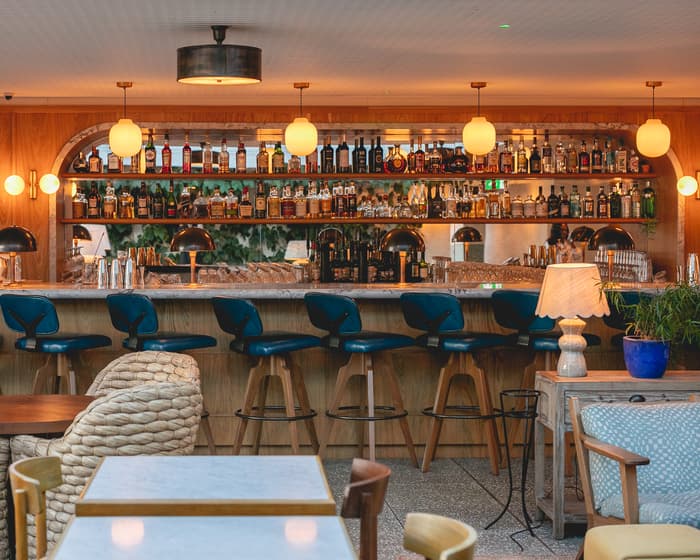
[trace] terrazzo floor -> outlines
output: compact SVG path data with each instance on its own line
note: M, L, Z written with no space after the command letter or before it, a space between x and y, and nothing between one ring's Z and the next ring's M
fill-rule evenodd
M502 510L508 496L508 473L504 469L498 477L490 474L488 459L439 459L432 463L430 472L423 473L406 460L379 460L392 469L384 509L379 519L378 560L400 559L411 560L418 557L405 551L402 546L403 524L407 513L413 511L434 513L458 519L474 527L478 532L476 557L490 560L517 558L521 559L574 560L581 544L584 527L567 526L567 539L556 540L551 537L551 524L547 519L541 523L535 522L534 537L528 533L522 520L519 492L515 492L508 512L490 529L484 529ZM326 460L324 465L329 483L338 504L342 504L343 490L349 480L350 460ZM525 498L530 514L534 516L533 472L531 468ZM346 523L350 535L357 547L359 531L359 521L347 519ZM514 476L519 476L520 462L513 462ZM580 535L568 537L569 532Z

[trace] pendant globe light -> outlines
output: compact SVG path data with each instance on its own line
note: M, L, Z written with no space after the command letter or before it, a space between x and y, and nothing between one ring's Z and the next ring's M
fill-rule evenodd
M303 117L302 106L302 98L303 90L309 87L309 82L294 82L294 88L299 89L299 117L295 118L293 122L286 127L284 135L285 145L288 152L293 155L300 156L306 156L316 149L318 142L318 135L316 127L305 117Z
M139 152L142 144L142 135L140 127L130 119L126 117L126 89L132 87L132 82L117 82L116 86L123 89L124 107L124 117L111 127L109 134L109 142L110 150L115 154L121 157L130 157Z
M484 155L490 152L494 148L496 140L496 133L494 125L480 115L480 90L487 86L486 82L471 82L471 87L477 90L477 116L473 117L471 121L464 126L462 134L463 142L465 149L470 153L474 155Z
M654 96L655 88L662 86L662 81L646 81L646 87L652 87L652 117L639 127L636 136L636 142L639 153L648 157L658 157L664 155L668 150L670 146L670 129L659 119L655 118L654 111Z

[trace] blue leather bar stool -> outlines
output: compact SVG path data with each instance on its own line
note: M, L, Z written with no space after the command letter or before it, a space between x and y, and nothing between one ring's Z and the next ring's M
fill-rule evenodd
M230 350L250 357L250 366L243 407L234 413L240 418L234 441L233 453L239 455L249 420L257 421L254 442L254 453L258 454L262 421L288 421L292 450L296 453L300 452L299 438L296 421L304 420L314 452L318 453L319 443L313 420L317 412L311 408L302 373L292 362L290 353L320 346L320 337L306 334L277 331L264 332L262 323L257 307L249 300L225 297L214 297L212 302L217 320L221 329L235 337L230 344ZM269 379L276 376L281 382L285 405L266 405ZM295 393L299 404L295 406ZM256 396L259 402L255 406Z
M151 350L155 351L180 352L216 346L217 342L215 338L204 334L197 334L162 332L158 331L159 325L156 309L151 299L144 295L133 293L108 294L106 299L112 324L116 330L129 334L127 338L123 340L122 346L133 351ZM210 454L216 454L216 448L209 421L209 413L204 405L201 417L201 424Z
M443 421L447 419L480 420L484 422L486 440L492 473L499 474L500 453L497 429L488 378L474 356L477 351L511 344L512 337L494 333L473 333L464 331L464 318L460 301L453 295L442 293L408 292L401 295L400 301L405 320L410 327L425 332L414 340L416 344L441 355L442 363L433 406L424 409L423 413L431 417L431 427L425 450L422 467L423 472L427 472L435 456ZM455 376L469 376L473 381L478 405L447 405L449 392Z
M613 335L610 341L612 346L619 349L622 349L622 340L626 333L627 325L630 321L625 314L624 309L620 310L610 301L610 297L608 295L608 301L611 315L603 316L603 321L607 326L616 330L623 331ZM640 295L639 291L621 291L620 296L624 305L633 305L639 303Z
M111 346L112 342L108 336L93 334L75 334L59 333L60 325L54 304L44 296L4 294L0 297L0 304L5 322L10 329L23 334L15 342L15 348L24 351L48 354L47 362L37 370L34 380L32 392L37 394L42 392L47 384L48 378L56 376L54 387L46 387L51 391L59 391L61 378L67 379L69 394L77 394L77 386L75 374L72 365L72 360L80 351L102 347ZM49 365L56 358L56 368Z
M351 298L339 295L311 292L305 295L305 301L311 324L329 334L321 338L321 345L331 351L342 354L344 362L338 370L334 392L325 415L329 418L328 427L321 443L320 452L322 456L333 434L334 420L348 420L367 423L369 456L373 462L376 458L376 437L375 422L395 419L399 421L407 449L414 464L419 465L412 440L398 380L387 351L414 345L410 336L384 332L364 331L356 302ZM341 405L349 380L354 376L361 376L365 381L361 405ZM376 405L375 400L375 374L382 374L391 395L392 405ZM364 445L364 428L360 432L360 456Z

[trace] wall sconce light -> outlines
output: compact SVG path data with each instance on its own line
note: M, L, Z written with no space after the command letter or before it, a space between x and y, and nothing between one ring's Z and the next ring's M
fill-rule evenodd
M658 157L664 155L670 147L670 129L659 119L655 118L654 112L655 106L655 101L654 92L656 87L661 87L664 82L658 81L646 81L646 87L652 87L652 117L639 127L636 134L636 142L639 153L648 157Z
M29 182L29 198L34 201L37 197L37 186L46 194L50 195L58 191L60 185L60 181L56 175L50 173L43 175L37 183L37 171L33 169L29 173L28 184ZM18 175L11 175L4 181L4 187L7 193L13 196L17 196L24 192L26 184L24 179Z
M287 149L292 155L300 156L306 156L316 149L318 142L318 135L316 127L303 115L302 108L302 96L303 90L309 87L309 82L294 82L294 88L299 89L300 96L299 101L299 117L295 118L294 121L287 126L284 133L285 145Z
M484 155L490 152L495 145L496 139L496 133L494 125L480 115L480 89L486 87L487 82L471 82L471 87L477 90L478 94L477 99L477 116L473 117L470 122L464 126L462 136L465 149L470 153L474 155Z
M684 196L690 196L694 194L698 191L698 183L697 179L688 175L686 175L679 178L677 182L677 189L679 193Z
M121 157L130 157L139 152L142 142L141 128L130 119L126 117L126 90L133 86L132 82L117 82L116 86L123 89L124 117L111 127L109 134L109 142L110 150L115 154Z

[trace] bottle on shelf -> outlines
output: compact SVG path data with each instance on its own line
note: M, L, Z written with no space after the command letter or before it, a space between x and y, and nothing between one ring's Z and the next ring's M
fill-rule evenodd
M500 219L504 216L502 214L503 210L501 206L501 198L498 191L493 190L488 192L487 197L487 217L490 219ZM450 216L448 212L448 217L456 217L454 216Z
M103 173L102 161L100 156L99 151L96 146L93 145L91 153L88 159L88 171L91 173Z
M326 142L324 146L321 151L321 172L325 174L330 174L334 173L335 169L335 163L334 152L333 148L331 144L331 138L329 134L326 138Z
M397 174L406 172L407 161L401 152L399 144L389 148L387 158L385 164L385 171L389 173Z
M108 180L106 184L104 197L102 199L102 217L106 219L115 219L117 216L117 200L112 182Z
M226 174L230 172L230 157L227 145L227 139L222 137L220 150L219 155L219 174Z
M479 185L475 186L472 191L472 201L474 210L474 214L476 218L487 218L487 200L484 191L484 181L480 181Z
M376 139L375 149L374 154L374 173L383 173L383 166L384 154L383 149L381 145L381 139L379 134Z
M260 142L259 149L258 153L256 157L256 172L259 174L265 174L269 173L270 162L269 159L269 154L266 148L265 142ZM307 173L308 171L308 161L307 163ZM237 170L238 172L238 165Z
M542 172L549 174L555 173L555 167L554 162L553 151L552 147L549 142L549 131L545 129L544 137L544 141L542 149L541 162Z
M583 174L587 174L591 172L590 157L585 140L582 139L580 149L578 155L578 172Z
M527 197L523 202L523 217L527 219L534 218L536 217L536 203L533 198L531 193L528 193Z
M236 153L236 173L243 174L247 172L247 153L245 147L244 142L239 140L238 147Z
M267 213L266 217L272 219L277 219L282 217L281 210L281 202L279 193L278 188L274 183L270 187L268 196L267 197ZM257 211L258 197L256 193L256 215Z
M543 187L540 185L538 188L538 194L535 200L535 217L539 219L544 219L548 217L548 207L547 200L543 193Z
M511 141L507 138L503 146L503 151L499 155L499 172L505 174L514 173L514 156Z
M285 185L282 190L282 195L280 204L281 208L281 217L286 219L295 218L296 216L296 202L294 197L292 193L291 185ZM302 194L303 197L303 191Z
M356 166L354 169L354 173L367 173L368 169L367 158L367 150L364 144L364 137L361 136L359 139L359 144L355 152L355 162Z
M155 191L151 198L151 214L154 219L161 219L165 217L165 193L164 193L160 183L156 183Z
M309 218L314 219L321 217L321 211L320 198L317 191L316 182L314 181L310 181L308 186L306 198L306 203L308 210L308 214Z
M524 137L521 135L519 140L517 153L516 156L516 172L524 174L528 173L529 167L527 154L524 143Z
M141 219L148 219L150 216L150 198L147 187L146 182L142 180L135 202L135 206L136 218Z
M641 217L652 219L656 217L656 194L651 182L652 181L646 181L646 185L642 192L641 211Z
M228 219L233 219L239 217L239 200L233 188L229 188L225 201L225 217Z
M628 153L626 148L624 145L624 139L620 138L617 149L615 151L615 173L628 173Z
M217 184L212 194L209 199L209 215L212 220L223 220L226 216L226 199L221 195L220 188Z
M314 174L319 172L319 160L318 149L315 147L310 153L305 156L305 172L309 174Z
M273 174L284 174L286 171L284 155L282 148L281 142L279 141L275 143L275 148L272 155L272 170Z
M547 217L551 218L555 218L560 217L560 206L561 202L560 198L556 195L555 190L555 185L551 184L550 187L550 193L547 199Z
M524 203L520 195L516 194L512 199L511 206L511 217L515 219L519 219L524 218Z
M413 174L415 173L415 147L413 137L410 140L410 147L408 155L406 156L407 166L407 172Z
M603 151L600 149L598 137L594 137L593 142L593 147L591 151L590 166L590 172L594 174L602 173L604 168Z
M442 218L444 210L444 201L441 194L440 184L434 182L429 186L428 209L428 218Z
M87 218L97 219L101 217L102 207L102 199L99 193L97 186L97 182L92 181L90 190L87 199Z
M542 163L540 154L537 145L537 140L536 135L533 139L529 161L529 169L530 173L537 174L542 173Z
M498 173L499 165L498 166L499 161L498 142L496 142L493 148L486 156L486 173ZM469 170L469 166L467 163L467 171Z
M107 173L122 173L123 169L123 165L122 158L117 155L116 153L110 152L107 157Z
M555 148L555 173L562 174L567 172L567 154L563 144L561 140L557 144Z
M333 210L333 200L331 192L328 183L324 180L320 193L320 205L321 217L328 218L332 216Z
M353 218L357 217L357 206L356 189L355 184L351 179L345 187L345 196L347 203L347 212L348 218Z
M417 149L415 153L415 173L420 174L425 173L425 152L422 147L422 136L419 136Z
M571 205L569 197L565 190L565 186L561 184L560 188L559 203L559 217L566 218L571 217Z
M437 145L437 141L434 140L433 147L430 151L427 156L427 169L429 173L434 174L440 174L443 170L443 160L442 155L438 149Z
M169 202L166 202L166 217L171 218L169 217L189 218L193 216L193 198L196 194L192 194L188 185L185 183L175 203L175 215L173 216L167 215L167 211ZM171 186L173 183L171 179ZM175 197L173 197L174 201Z
M621 218L632 218L632 199L630 191L626 184L622 183L621 190Z
M211 145L207 140L206 142L202 143L202 172L205 174L213 174L213 156L212 152Z
M171 178L168 193L166 200L165 213L165 217L169 219L174 219L178 217L178 207L174 191L174 182Z
M240 202L238 207L239 213L239 217L242 219L248 219L253 217L253 206L250 200L250 195L248 186L244 186L242 189Z
M349 148L347 144L345 134L342 134L341 137L340 142L336 151L336 173L350 173L352 169L350 159L350 153Z
M616 173L616 164L615 151L613 147L612 138L607 137L604 144L603 159L603 168L605 173Z
M73 161L71 165L75 173L87 173L89 170L87 159L85 157L84 152L80 151L77 157Z
M622 217L622 199L619 190L619 184L614 184L611 189L610 194L608 198L608 211L609 217L614 219Z
M452 173L467 174L469 167L469 159L467 155L463 152L463 147L459 145L455 147L455 152L453 157L451 161L450 169Z
M156 150L154 142L153 134L153 130L149 130L147 141L146 145L144 149L145 159L145 173L156 173Z
M642 199L641 192L637 183L635 182L632 186L630 194L631 202L631 218L642 218Z
M586 186L585 193L583 198L582 211L582 218L595 218L595 202L592 195L590 186Z
M167 132L164 136L164 144L161 153L161 174L172 174L172 151L169 145L169 135Z
M189 133L185 132L184 138L184 142L182 150L182 174L192 174L191 162L192 164L192 151L189 142Z
M640 169L640 160L639 156L634 149L630 149L629 153L628 162L628 169L630 173L639 173Z
M257 219L264 219L266 216L267 207L265 189L264 185L262 181L257 181L256 186L255 198L254 205L254 217Z
M204 219L209 218L209 204L207 198L204 193L203 188L200 188L193 202L193 218L198 219Z
M512 218L512 198L508 189L508 181L504 179L504 188L501 194L501 199L502 217L508 219Z
M605 191L604 185L599 186L599 192L597 198L596 214L598 218L609 218L609 199Z
M572 185L571 194L569 198L569 213L572 218L581 218L582 214L582 210L581 197L577 185Z
M118 200L118 217L121 219L134 219L134 198L129 189L125 184L121 189Z
M297 185L294 194L293 198L294 208L294 217L298 219L302 219L306 218L308 211L307 202L307 198L304 193L304 189L303 185Z
M578 173L578 154L573 144L573 141L570 141L567 146L566 153L566 173Z

